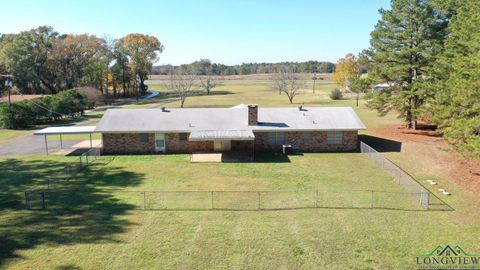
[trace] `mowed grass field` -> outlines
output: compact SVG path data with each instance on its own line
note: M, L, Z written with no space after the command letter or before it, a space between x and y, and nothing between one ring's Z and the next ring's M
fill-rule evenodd
M11 269L214 269L347 269L412 269L416 256L428 252L438 243L460 242L472 252L478 252L479 220L468 218L461 212L398 210L385 209L323 208L265 211L171 211L141 210L128 198L104 192L111 189L130 190L258 190L371 188L378 190L401 191L389 177L358 153L340 154L309 154L302 156L291 156L289 162L277 163L199 164L189 163L189 155L145 156L118 156L109 162L100 162L68 184L75 192L66 193L62 200L44 210L23 210L12 204L3 206L0 227L2 268ZM6 158L1 161L2 197L16 196L10 199L22 200L22 190L36 181L50 177L67 162L74 162L74 157L51 157ZM103 206L91 209L93 204Z
M415 257L429 252L439 244L459 244L468 252L480 255L480 217L477 204L473 202L437 171L417 173L417 166L423 162L422 157L409 153L386 153L403 165L405 169L423 182L427 178L440 179L455 195L443 198L456 211L437 211L354 208L315 208L259 211L193 210L141 210L132 195L106 192L113 189L129 190L211 190L370 189L396 192L402 190L390 178L358 153L310 154L289 157L289 162L265 162L229 164L191 164L188 155L146 156L117 156L109 163L99 162L86 174L67 184L73 192L62 193L65 204L51 205L45 210L26 211L22 207L23 191L37 182L52 176L68 162L75 162L75 157L52 156L10 157L0 159L0 268L13 269L281 269L416 269ZM328 81L317 81L317 91L313 95L310 81L291 106L285 96L274 92L267 81L229 81L214 90L213 95L188 97L185 107L224 107L251 103L273 107L294 106L352 106L369 129L361 133L375 135L371 130L382 125L400 123L393 114L380 118L376 113L367 109L362 101L357 109L353 100L331 101L327 95L336 86ZM162 95L150 101L124 106L130 108L142 108L179 107L178 99ZM154 85L149 88L167 92L163 85ZM103 206L92 209L92 205Z

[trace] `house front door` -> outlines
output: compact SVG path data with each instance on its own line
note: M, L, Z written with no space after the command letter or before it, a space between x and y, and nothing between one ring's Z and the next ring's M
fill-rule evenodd
M214 141L214 151L219 152L230 151L231 149L231 141Z
M155 136L155 148L156 152L165 152L165 134L163 133L156 133Z

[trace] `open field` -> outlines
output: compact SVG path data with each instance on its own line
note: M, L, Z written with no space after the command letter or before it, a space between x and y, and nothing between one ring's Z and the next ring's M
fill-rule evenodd
M272 76L272 74L250 74L248 75L233 75L217 76L217 77L227 81L230 80L270 80ZM148 80L157 81L167 81L170 79L170 75L150 75ZM297 76L302 79L306 80L310 80L314 75L313 73L296 73ZM331 78L332 74L333 73L314 73L317 77L325 80L329 80Z
M218 269L222 268L243 269L255 268L260 269L410 269L415 268L415 256L427 253L439 244L458 244L471 253L480 255L480 221L478 194L468 188L475 180L465 181L463 175L470 172L464 167L448 167L457 161L440 138L411 134L407 137L381 133L382 127L401 125L393 113L381 118L374 112L367 109L362 101L357 109L353 100L330 101L328 93L336 86L329 81L317 81L317 91L313 95L310 84L295 100L295 104L290 105L286 97L272 91L266 81L230 81L214 90L214 95L187 98L185 107L218 106L232 106L242 103L255 103L261 106L297 106L303 102L307 106L352 106L368 128L364 137L384 147L384 154L400 165L423 183L427 179L435 179L441 186L453 192L453 196L443 198L456 211L413 211L382 209L338 209L324 208L269 211L143 211L137 207L131 197L119 196L105 191L113 189L128 190L186 190L231 189L235 190L336 189L376 189L394 191L400 190L384 173L356 153L338 154L307 154L303 156L289 156L290 162L270 162L227 164L190 164L188 155L150 156L118 156L103 167L101 163L92 168L89 174L78 179L91 180L84 187L81 180L68 185L80 184L84 191L68 198L69 206L79 206L68 210L52 206L44 211L26 211L9 202L23 200L23 190L50 176L76 157L51 156L36 156L1 158L0 163L0 217L0 268L15 269L67 269L71 268L96 269ZM179 101L165 94L151 101L123 106L131 108L179 107ZM7 143L15 139L10 131L0 131ZM80 124L93 124L100 119L96 116L83 119ZM149 88L165 93L164 85L154 85ZM104 206L91 209L92 203ZM429 188L434 192L438 186Z
M454 212L434 211L409 211L378 209L305 209L274 211L152 211L133 210L136 206L113 194L102 192L113 188L125 190L263 189L274 190L319 188L328 189L369 187L394 191L400 190L389 178L358 153L342 154L313 154L302 156L290 156L290 162L278 163L206 164L191 164L188 155L146 156L118 156L108 164L99 163L83 176L79 176L76 181L89 180L88 184L64 198L66 204L49 206L45 211L32 211L22 210L13 205L3 205L0 236L4 241L1 250L1 265L7 269L38 268L126 269L179 268L186 269L197 268L277 268L281 269L342 268L411 269L416 255L428 252L438 243L460 242L472 252L480 252L477 236L480 232L479 220L468 214L475 210L466 205ZM75 158L59 157L29 157L20 159L5 159L1 161L2 197L9 191L22 200L22 188L51 175L67 162L72 162ZM93 203L104 207L89 210ZM454 204L465 205L460 199Z

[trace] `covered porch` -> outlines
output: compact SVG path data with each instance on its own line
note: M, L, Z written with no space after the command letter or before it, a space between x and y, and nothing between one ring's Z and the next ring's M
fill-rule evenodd
M255 136L251 130L202 130L198 131L192 131L189 136L188 141L209 141L213 142L213 153L192 153L191 162L248 162L254 160L254 140Z

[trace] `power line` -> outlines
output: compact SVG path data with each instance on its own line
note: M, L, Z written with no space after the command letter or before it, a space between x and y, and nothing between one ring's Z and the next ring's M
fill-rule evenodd
M58 114L58 115L62 116L64 115L60 113L52 110L41 105L37 103L32 99L30 99L29 102L31 102L35 105L52 113ZM24 97L24 95L20 93L21 96Z

